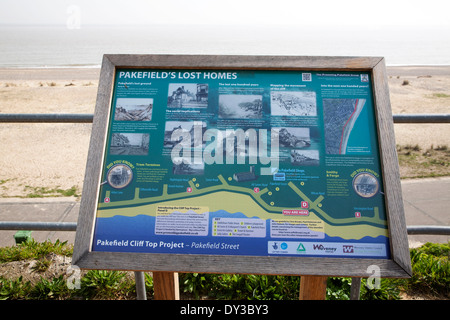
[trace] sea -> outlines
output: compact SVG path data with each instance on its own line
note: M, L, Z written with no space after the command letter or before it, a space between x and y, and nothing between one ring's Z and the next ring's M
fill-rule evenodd
M225 25L188 25L167 24L163 25L128 26L91 26L81 25L76 28L69 28L65 26L34 26L0 25L0 68L48 68L71 67L99 68L104 54L202 54L225 55L284 55L307 56L371 56L384 57L388 66L450 65L450 27L437 27L385 26L380 27L354 26L321 26Z

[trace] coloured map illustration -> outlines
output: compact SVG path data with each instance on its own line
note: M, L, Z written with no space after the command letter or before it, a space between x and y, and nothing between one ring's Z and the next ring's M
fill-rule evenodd
M323 102L324 118L325 140L326 154L346 154L347 144L350 134L357 119L365 103L365 99L324 99Z

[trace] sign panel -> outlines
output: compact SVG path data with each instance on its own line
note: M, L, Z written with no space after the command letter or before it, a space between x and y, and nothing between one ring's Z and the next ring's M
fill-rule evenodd
M374 78L371 70L320 70L313 68L271 70L262 68L167 68L156 66L128 67L124 65L111 69L111 94L105 119L104 142L98 170L99 180L90 226L89 252L130 253L219 257L299 257L373 259L393 259L389 212L385 195L386 189L377 123L377 108L374 95Z
M116 72L99 199L92 251L102 251L236 255L288 255L389 258L389 241L378 150L370 74L363 72L336 72L205 70L200 71L147 69L137 70L118 68Z

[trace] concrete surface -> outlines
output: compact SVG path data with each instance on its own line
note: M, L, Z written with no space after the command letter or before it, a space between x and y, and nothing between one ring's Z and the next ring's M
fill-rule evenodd
M402 181L402 190L406 223L407 226L420 225L427 225L450 226L450 177L444 177L433 179L418 179ZM420 235L408 236L410 247L415 247L426 242L445 243L450 242L450 236Z
M406 180L402 181L402 188L406 222L407 226L420 225L430 225L449 226L450 222L450 177L429 179ZM0 198L0 221L31 221L54 222L77 222L80 205L80 202L72 198L41 198L29 199L7 198ZM37 231L32 231L32 237L37 241L43 241L48 239L54 242L56 239L73 243L75 238L75 232ZM408 236L410 247L415 247L427 242L446 243L450 240L450 236L419 235ZM14 237L15 231L0 230L0 247L15 245Z
M77 222L80 205L80 202L75 200L75 198L35 198L31 199L9 198L2 198L0 201L0 221L23 221L31 222L35 221L48 222ZM75 237L75 232L45 231L32 231L32 238L40 242L45 241L47 238L53 242L57 239L61 241L67 241L73 244ZM10 246L15 245L14 234L18 231L0 230L0 247Z

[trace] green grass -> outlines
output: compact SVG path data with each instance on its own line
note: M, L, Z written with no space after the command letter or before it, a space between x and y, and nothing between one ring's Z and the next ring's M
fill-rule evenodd
M419 248L411 250L411 259L413 271L413 275L409 281L405 285L405 289L411 291L418 291L435 294L441 294L450 299L450 266L449 262L450 252L450 248L449 244L445 245L440 245L428 243Z
M69 289L64 274L57 275L50 279L41 278L38 282L33 284L20 277L16 279L7 279L0 277L0 300L37 300L106 299L123 300L136 298L134 277L123 271L90 270L81 275L79 289ZM180 292L183 298L193 299L252 300L298 300L301 277L256 275L179 273ZM434 296L443 299L450 299L450 266L449 262L450 248L450 243L444 244L427 243L421 247L410 250L413 272L413 276L409 279L388 279L382 278L378 288L368 288L366 279L362 279L361 300L399 300L403 291L411 295L418 293ZM0 263L31 259L43 259L51 252L60 255L71 256L73 247L64 242L57 241L53 243L48 241L41 243L32 240L15 246L0 248ZM328 277L326 297L329 300L349 300L350 294L351 278ZM148 298L153 296L153 280L150 275L145 273L145 282Z
M72 246L67 244L67 242L61 242L57 240L53 243L49 241L41 242L37 242L32 239L32 240L25 242L15 246L0 248L0 263L4 263L9 262L22 260L33 259L39 260L45 258L49 253L53 253L59 255L67 256L71 256L73 250Z
M450 176L450 149L445 145L436 146L432 145L428 149L424 150L418 145L408 145L402 146L398 145L397 150L399 162L401 178L424 178L431 177Z
M40 187L25 186L24 191L27 192L26 198L33 198L56 197L72 197L70 196L78 197L81 195L79 194L76 186L72 186L71 188L67 189L54 188Z
M442 93L434 93L429 97L434 98L450 98L450 95Z

